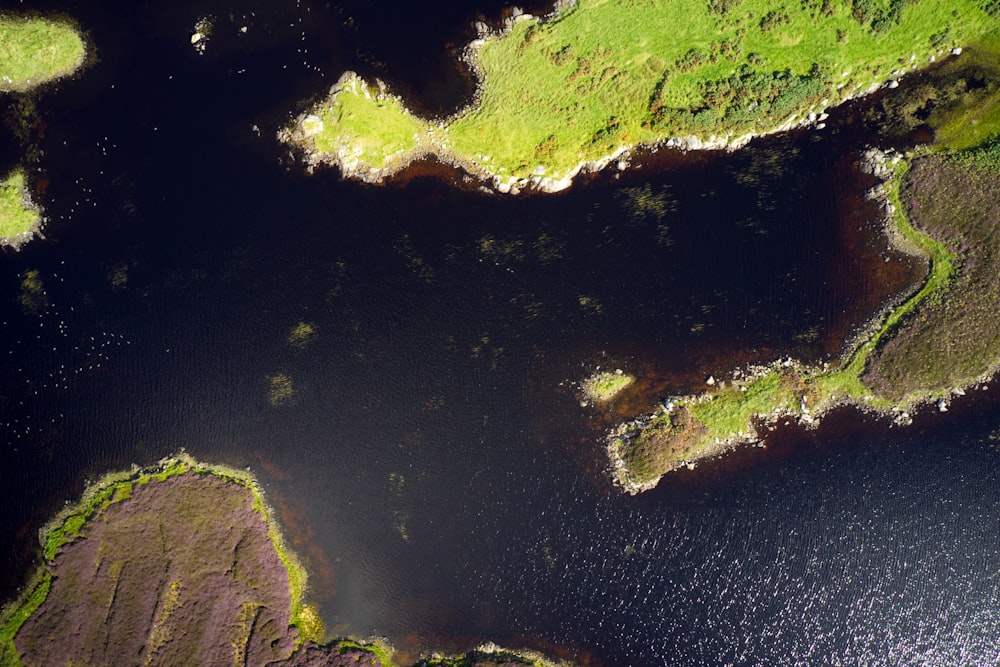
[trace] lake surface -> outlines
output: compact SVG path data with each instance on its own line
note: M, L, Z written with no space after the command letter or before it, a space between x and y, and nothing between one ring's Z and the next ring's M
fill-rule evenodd
M333 170L307 176L273 137L300 100L323 93L345 68L394 78L433 112L469 93L445 45L465 42L473 18L501 16L500 6L412 5L387 13L382 3L245 3L238 6L204 2L122 10L110 5L60 6L90 30L100 57L85 74L38 99L39 198L51 220L42 239L0 258L0 539L5 599L28 571L40 523L91 479L110 469L150 463L183 448L198 458L249 467L261 478L287 534L310 568L312 592L333 634L382 635L411 656L423 648L465 649L484 641L527 646L601 665L806 664L979 664L997 662L1000 403L994 391L976 391L945 415L925 414L909 429L891 429L848 410L830 416L816 433L785 428L767 444L665 479L656 490L633 499L610 487L602 436L616 421L644 412L665 395L699 390L707 377L788 354L813 363L835 359L847 335L920 277L920 265L888 249L855 161L871 135L844 110L832 116L829 129L766 139L737 154L659 155L635 171L602 175L563 194L506 198L453 187L440 178L418 178L388 189L342 182ZM598 368L624 368L640 380L607 410L581 406L574 384ZM204 56L189 45L194 23L207 14L217 19ZM17 161L18 141L5 128L1 168ZM23 291L27 275L37 275L45 294ZM314 332L300 341L289 335L301 322Z

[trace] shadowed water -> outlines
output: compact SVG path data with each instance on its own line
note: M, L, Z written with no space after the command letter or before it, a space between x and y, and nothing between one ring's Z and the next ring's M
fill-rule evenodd
M303 2L294 7L179 5L119 11L97 5L79 17L101 50L92 70L39 99L45 136L36 136L46 186L39 196L51 219L45 239L0 259L0 493L5 597L25 574L38 526L90 476L185 449L199 458L250 467L263 481L291 540L310 567L312 592L333 634L385 635L410 654L426 646L464 648L486 640L537 647L606 665L717 664L942 664L992 661L996 643L996 452L989 446L996 401L973 402L951 421L891 432L848 412L815 435L783 430L769 446L674 477L641 498L623 497L607 482L602 437L613 421L643 412L665 395L699 390L706 376L788 354L812 362L835 359L846 336L919 276L919 266L888 249L855 162L866 137L850 127L771 138L735 155L667 155L619 177L607 174L559 195L506 199L419 178L399 188L362 187L288 163L272 136L300 99L323 92L344 68L405 71L402 61L439 62L476 14L443 6L436 33L413 38L411 12L390 16L368 3L339 7ZM581 408L574 384L602 365L638 375L634 387L608 409ZM460 75L439 91L419 75L409 80L431 108L463 90ZM208 13L217 25L202 57L188 43L192 25ZM40 293L23 288L28 271L43 285Z

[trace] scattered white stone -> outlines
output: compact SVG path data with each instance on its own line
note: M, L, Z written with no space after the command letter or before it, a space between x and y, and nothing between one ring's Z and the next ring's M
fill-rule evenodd
M716 382L714 376L709 376L705 383L709 385L710 386L714 386Z
M951 53L956 56L961 54L963 49L961 48L963 47L956 47L952 49Z
M948 410L948 406L945 400L943 399L942 399L938 401L937 406L940 412L947 412Z
M193 31L190 37L190 43L200 56L204 54L213 29L213 23L214 19L208 16L203 16L195 23Z
M304 133L308 136L312 136L320 133L324 130L324 125L322 119L315 115L308 115L303 119L301 124Z

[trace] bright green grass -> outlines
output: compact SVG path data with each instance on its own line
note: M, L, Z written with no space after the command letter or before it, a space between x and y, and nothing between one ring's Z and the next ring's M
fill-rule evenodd
M0 15L0 91L22 92L40 84L71 73L83 62L85 51L84 42L75 28L64 22L38 18L27 19Z
M398 154L403 136L424 150L436 150L455 158L474 171L496 175L504 181L534 174L556 179L566 176L583 161L599 160L619 149L672 137L733 138L770 131L897 76L959 46L978 42L998 24L975 0L855 0L854 5L872 10L867 16L847 2L728 0L725 13L712 13L710 0L580 0L578 6L549 21L521 20L504 36L487 38L477 52L477 67L483 79L478 103L441 127L425 125L423 134L413 140L403 119L411 117L398 104L386 104L373 113L370 99L347 87L323 105L351 109L325 125L315 145L322 152L347 151L368 169L383 168ZM385 151L378 146L384 137L393 137Z
M342 653L348 650L358 650L373 654L379 661L382 667L396 667L396 663L394 659L394 650L390 645L382 641L363 642L347 639L336 642L336 649Z
M742 386L729 385L712 393L711 399L688 405L692 415L706 427L705 439L724 438L752 433L751 418L767 414L777 409L795 413L799 412L801 391L796 391L795 383L789 382L788 374L783 374L778 370L773 370Z
M595 402L602 402L610 400L635 381L635 377L619 372L597 372L582 383L581 390L586 397Z
M31 583L19 600L4 609L0 616L0 664L9 667L20 667L23 665L13 640L22 626L46 599L51 587L52 577L44 568L40 573Z
M314 114L322 121L323 130L314 135L315 147L318 151L336 155L347 164L356 163L375 169L391 167L402 155L416 148L429 128L428 124L405 111L398 99L373 89L355 75L342 82L339 93ZM311 128L307 122L304 129L314 132L318 125Z
M39 212L31 206L26 206L27 196L24 171L15 170L0 182L0 242L5 239L12 239L17 236L30 232L36 227L40 220Z

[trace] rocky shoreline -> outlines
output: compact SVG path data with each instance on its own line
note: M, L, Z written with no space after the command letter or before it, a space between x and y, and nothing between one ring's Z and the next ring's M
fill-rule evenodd
M684 152L705 150L738 151L755 139L806 127L825 128L829 110L836 106L867 96L880 89L899 87L898 78L908 73L903 70L892 71L888 79L873 81L867 86L844 91L837 100L823 99L820 106L798 111L773 127L737 136L687 136L665 137L652 142L640 142L621 145L597 160L582 160L557 178L534 173L526 177L502 176L492 171L486 161L457 152L448 146L446 138L441 139L450 124L474 110L480 102L485 78L477 53L488 39L500 39L509 34L518 22L532 20L541 23L558 20L566 12L575 8L576 0L560 0L549 14L538 18L513 7L511 16L494 29L479 21L476 25L478 37L463 49L461 59L473 74L476 87L471 102L447 117L426 120L432 127L432 136L426 137L413 149L394 155L390 166L377 168L364 164L346 152L331 153L318 150L306 128L313 115L309 110L299 114L289 126L278 131L278 140L292 147L309 172L322 165L336 166L345 178L372 184L382 184L403 172L415 163L433 157L439 162L466 174L465 178L477 180L484 189L503 194L517 194L530 192L553 193L568 189L579 175L601 172L610 166L622 171L630 167L632 155L640 151L651 154L665 148ZM376 81L380 99L398 105L406 114L416 117L399 96L387 93L383 81ZM349 79L360 79L355 72L345 72L324 99L332 99ZM932 55L930 63L948 55L959 55L963 50L958 47ZM913 61L909 71L915 71L919 65Z
M835 409L848 406L867 414L890 420L894 426L912 425L912 412L934 405L943 413L955 397L963 396L972 388L985 388L1000 369L999 361L975 377L967 378L941 391L913 391L896 401L880 400L869 393L863 396L831 396L814 406L808 406L804 396L797 409L778 406L767 412L753 415L760 426L748 422L746 429L698 448L695 455L678 460L653 479L638 480L631 470L623 451L628 440L634 435L650 427L657 418L672 414L679 404L694 405L714 399L711 390L695 396L671 397L656 412L616 426L607 436L605 448L609 462L609 471L616 485L632 495L654 488L665 474L683 468L692 469L700 462L723 455L739 446L750 445L762 446L766 435L784 421L793 420L809 429L816 429L825 415ZM905 158L871 148L863 154L860 167L878 179L878 184L866 194L879 203L883 214L881 224L893 247L903 253L927 257L927 253L903 235L895 223L896 209L884 185L895 177L892 165ZM814 378L828 371L828 366L819 368L789 358L735 370L724 382L709 377L710 390L728 385L744 390L755 381L778 372L790 371L800 378ZM846 342L840 367L844 366L882 333L888 317L897 309L919 293L926 282L927 278L911 290L895 295Z

